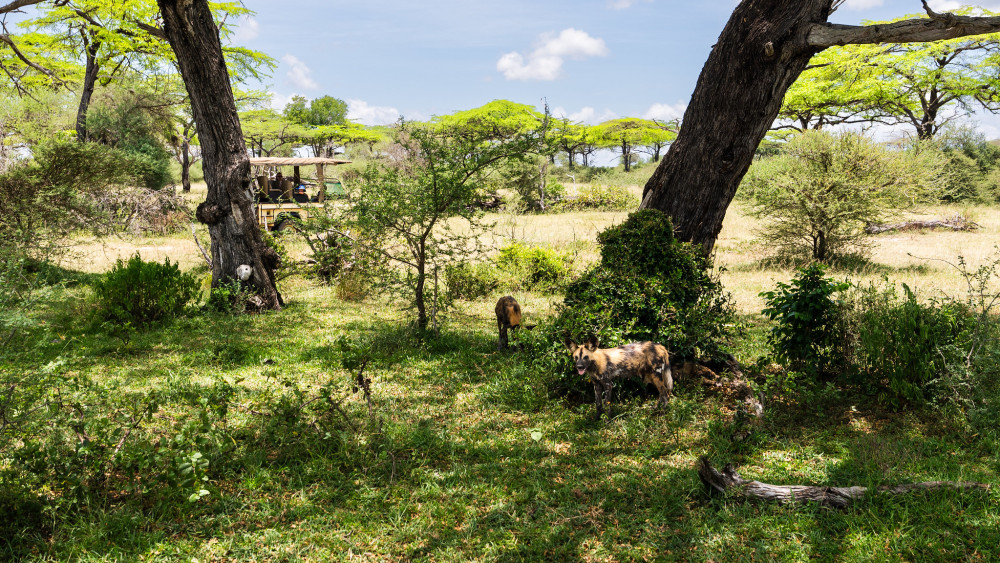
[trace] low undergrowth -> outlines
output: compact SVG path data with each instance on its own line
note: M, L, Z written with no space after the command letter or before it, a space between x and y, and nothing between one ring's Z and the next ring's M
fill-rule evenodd
M221 559L303 560L623 560L868 559L949 560L1000 558L996 443L937 411L887 411L865 395L821 388L779 397L748 440L732 441L732 400L694 381L679 380L665 410L637 393L617 396L614 420L594 424L590 402L550 397L542 375L525 354L498 353L491 301L471 301L438 338L421 337L405 327L404 315L379 303L347 303L331 299L329 289L292 277L283 292L290 306L280 313L244 316L190 309L181 317L120 338L78 321L92 302L86 284L57 287L31 311L19 337L0 350L0 421L0 552L4 558L55 560ZM692 466L702 454L718 463L735 462L745 478L777 483L874 485L930 480L976 480L994 484L994 490L982 495L940 494L867 500L846 511L750 504L706 496ZM749 365L766 354L767 321L754 315L741 320L750 328L734 342L736 356Z

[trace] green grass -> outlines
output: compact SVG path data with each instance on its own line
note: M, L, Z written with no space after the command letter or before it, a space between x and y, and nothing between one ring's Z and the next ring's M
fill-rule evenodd
M551 396L548 386L559 374L540 372L525 355L497 353L493 306L497 297L459 303L440 338L421 339L408 327L409 314L381 301L354 303L337 300L335 290L294 276L280 283L288 308L274 314L231 316L192 310L186 317L144 331L113 336L94 319L90 284L118 257L135 253L193 268L202 262L190 234L94 242L77 247L81 256L71 269L49 272L52 283L27 313L26 329L0 344L0 376L6 384L0 395L0 559L111 561L317 561L806 560L1000 560L997 434L973 430L960 413L935 409L893 412L850 389L807 387L767 401L765 416L746 441L733 442L735 399L694 381L678 381L668 408L657 410L653 399L622 391L613 399L614 420L595 423L588 398ZM693 466L700 456L737 466L744 479L783 484L872 486L932 480L975 480L993 485L987 493L943 492L894 497L874 495L843 511L810 506L783 506L712 497L703 490ZM963 290L963 280L948 266L912 256L952 258L962 252L977 264L992 251L1000 225L992 208L974 209L981 233L911 233L880 238L873 263L860 279L889 276L930 294ZM790 278L791 270L766 266L751 243L753 226L736 205L731 209L716 252L725 287L735 295L743 329L732 348L745 367L768 355L758 293ZM572 250L582 265L598 256L594 233L625 218L623 213L581 212L557 215L498 216L492 242L514 240ZM561 296L523 292L516 294L531 325L555 311ZM208 462L205 481L187 482L177 458L198 452ZM353 383L363 358L372 393L371 407ZM951 208L934 208L927 215L944 216Z
M128 406L156 391L160 408L128 438L120 458L78 498L67 483L33 481L8 454L23 440L56 435L42 425L4 438L5 501L20 510L6 525L20 527L0 547L10 557L46 560L426 560L430 561L557 560L994 560L1000 556L996 450L993 443L941 420L938 413L887 413L862 397L814 393L768 406L767 416L748 442L730 442L732 401L684 380L666 410L657 411L653 399L619 396L613 422L593 422L593 406L547 395L548 374L537 373L518 355L497 352L490 300L466 303L439 339L421 340L406 326L406 315L382 303L351 304L331 299L332 290L295 278L282 288L289 305L283 312L243 317L197 313L124 340L108 336L88 322L89 295L84 283L60 290L33 313L37 326L4 352L2 368L6 374L41 375L64 397L76 389L87 409L54 417L72 428L74 419L86 422L96 440L113 445L122 434L110 430L100 439L100 424L128 426ZM736 462L743 478L775 483L866 486L928 480L977 480L995 485L985 494L940 493L866 499L849 510L779 506L708 497L698 480L693 463L704 454L717 463ZM157 439L171 440L204 411L214 426L198 449L209 459L207 496L189 503L185 488L159 482L165 464L135 469ZM764 353L759 316L746 316L751 328L737 345L738 356L749 363ZM344 364L365 353L370 358L364 373L371 378L373 416ZM223 418L211 408L224 402L230 407Z

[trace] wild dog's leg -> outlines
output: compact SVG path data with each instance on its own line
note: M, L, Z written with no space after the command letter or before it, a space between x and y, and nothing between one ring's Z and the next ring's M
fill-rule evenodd
M603 385L600 381L594 379L593 384L594 388L595 406L596 410L595 419L599 421L603 412L603 408L602 401L604 396L604 392Z
M657 387L659 394L659 403L664 406L670 398L672 392L673 380L670 365L668 360L664 359L655 364L653 372L653 384Z
M502 351L508 349L508 337L507 330L504 324L500 318L498 318L498 351Z
M612 380L606 378L603 382L603 402L605 405L605 412L609 422L612 418L611 391L612 393L613 385Z

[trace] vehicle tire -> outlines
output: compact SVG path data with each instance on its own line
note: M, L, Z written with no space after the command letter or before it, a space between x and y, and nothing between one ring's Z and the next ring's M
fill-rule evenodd
M276 223L272 230L276 232L283 232L291 230L294 226L292 220L282 219Z

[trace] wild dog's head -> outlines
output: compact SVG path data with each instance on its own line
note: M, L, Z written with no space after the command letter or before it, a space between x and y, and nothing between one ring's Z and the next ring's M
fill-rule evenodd
M574 361L575 366L579 374L582 375L590 369L594 361L593 354L598 348L598 341L596 337L591 337L585 344L579 345L567 337L564 342L570 353Z

